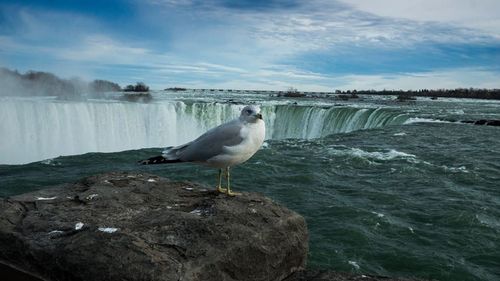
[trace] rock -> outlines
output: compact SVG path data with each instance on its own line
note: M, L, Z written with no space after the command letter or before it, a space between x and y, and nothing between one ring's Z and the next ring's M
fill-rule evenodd
M282 96L285 97L306 97L306 95L302 93L298 92L287 92Z
M85 178L79 182L55 187L0 200L0 263L7 264L46 280L276 280L283 280L305 266L308 247L308 235L304 218L261 195L249 193L236 197L229 197L196 184L185 182L173 182L161 177L147 174L115 172Z
M2 276L2 280L6 280L11 281L9 280L22 281L42 281L42 280L19 270L17 270L11 267L4 265L0 263L0 276Z
M473 123L476 125L481 125L496 126L500 126L500 120L488 120L480 119L482 120L478 120Z
M331 271L319 270L305 270L294 273L283 281L424 281L423 279L405 278L394 278L382 276L367 275L363 275L359 274L357 275L349 273L343 273Z
M341 100L357 99L360 97L355 93L352 93L348 94L344 94L336 95L335 98Z
M477 125L497 126L500 126L500 120L491 120L482 119L478 120L465 120L460 122L465 123L467 123Z
M400 102L405 101L416 101L417 99L416 97L407 95L398 95L396 99L396 100Z

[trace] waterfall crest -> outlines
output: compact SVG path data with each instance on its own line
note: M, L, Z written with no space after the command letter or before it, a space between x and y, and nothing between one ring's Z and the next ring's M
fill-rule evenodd
M77 102L46 100L3 100L0 106L0 164L21 164L64 155L71 155L89 152L110 152L151 147L162 147L181 144L195 138L211 128L238 116L242 105L214 103L186 103L179 101L168 101L149 104L107 101ZM332 134L379 127L395 124L402 124L410 117L405 114L385 108L369 108L335 107L325 108L310 106L280 105L269 105L261 107L267 127L266 139L302 138L306 139L317 138Z

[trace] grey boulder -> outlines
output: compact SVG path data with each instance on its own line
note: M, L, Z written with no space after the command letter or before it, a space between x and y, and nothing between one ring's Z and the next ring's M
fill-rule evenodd
M308 246L308 235L305 221L303 217L259 194L248 193L235 197L229 197L197 184L185 182L174 182L150 174L115 172L89 177L73 184L67 184L0 200L0 262L32 274L44 280L233 280L282 280L305 268Z

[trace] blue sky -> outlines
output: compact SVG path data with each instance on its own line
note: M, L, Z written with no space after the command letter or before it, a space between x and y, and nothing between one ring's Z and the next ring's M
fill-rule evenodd
M294 0L248 1L208 0L117 0L102 1L24 0L20 1L0 1L0 66L21 71L32 70L50 71L64 78L107 79L124 85L141 81L157 89L176 86L200 88L222 88L283 90L292 86L302 90L330 91L336 89L406 89L472 87L500 88L500 0L418 0L410 1L388 0L321 0L299 1Z

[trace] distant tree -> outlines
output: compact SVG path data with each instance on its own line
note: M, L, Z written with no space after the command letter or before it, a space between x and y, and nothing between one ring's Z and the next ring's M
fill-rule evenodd
M379 91L371 90L357 90L349 91L351 90L344 91L336 90L335 93L339 96L345 95L344 98L365 94L376 95L393 95L398 96L397 100L414 100L414 96L430 97L435 100L439 97L470 98L481 99L493 99L500 100L500 89L487 89L465 88L457 88L455 89L430 89L408 90L390 90L384 89Z
M186 88L178 87L172 87L170 88L166 88L165 91L184 91L188 90ZM230 91L232 90L227 90Z
M127 85L124 89L125 92L149 92L149 87L147 86L142 82L137 82L135 86L133 85Z
M135 89L134 85L127 85L123 90L123 91L128 92L134 92L135 90Z
M306 95L298 91L299 90L293 87L289 87L286 92L278 94L278 96L291 97L305 97Z
M116 83L104 80L93 80L89 85L90 90L93 92L107 92L120 91L121 89L121 87Z
M137 82L135 86L135 89L133 89L137 92L149 92L149 87L147 86L142 82Z

